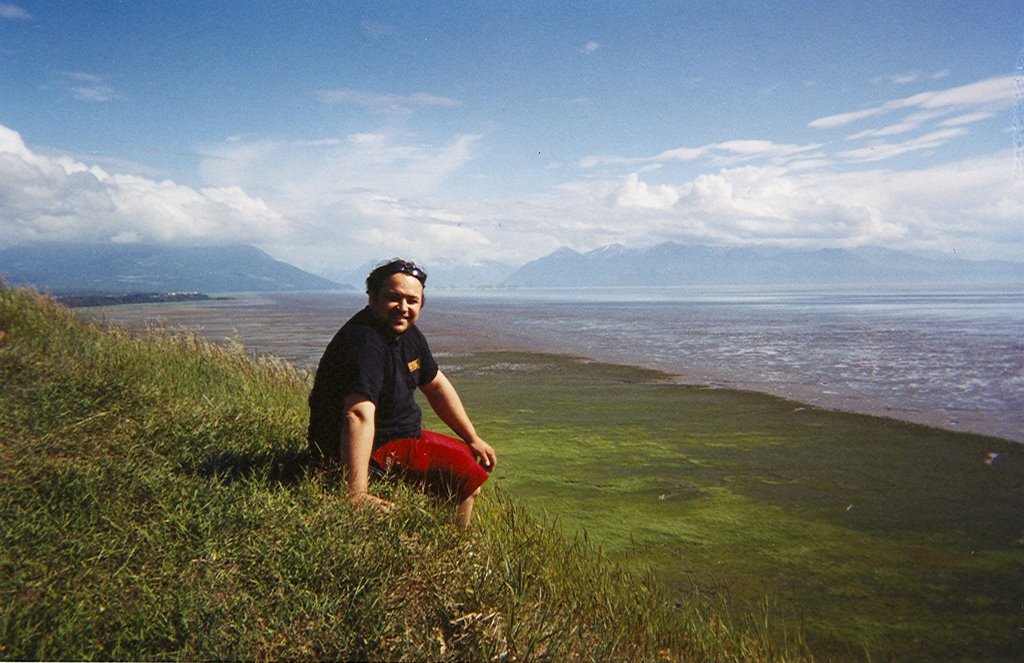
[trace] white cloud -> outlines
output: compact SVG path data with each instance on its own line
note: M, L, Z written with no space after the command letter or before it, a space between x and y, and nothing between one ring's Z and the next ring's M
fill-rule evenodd
M907 85L915 82L919 80L921 76L916 71L911 73L891 75L888 79L890 82L896 85Z
M5 3L0 3L0 19L15 20L33 20L33 16L31 14L21 7L13 4Z
M341 273L340 265L365 262L365 256L412 254L408 249L415 247L421 259L437 257L455 250L474 250L487 244L483 234L448 203L436 201L437 191L447 183L472 159L479 136L461 134L437 145L413 140L413 136L379 131L318 140L234 142L207 147L200 169L205 180L219 187L235 186L261 198L276 209L287 210L296 234L287 242L300 256L302 266L325 273ZM310 251L304 253L294 247L308 243Z
M813 129L831 129L877 117L899 116L896 120L885 125L866 128L847 136L846 141L862 142L861 146L837 152L833 156L841 161L860 163L894 158L910 153L935 151L968 134L970 126L990 119L1013 102L1015 92L1012 76L985 79L971 84L920 93L886 102L870 108L819 118L806 125ZM941 78L946 72L937 72L931 78ZM892 140L899 136L904 136L903 140Z
M62 72L60 85L79 100L93 102L105 102L119 99L120 95L106 81L104 77L84 72Z
M886 137L910 132L918 129L928 122L941 116L941 113L929 112L922 112L909 115L899 122L881 128L865 130L848 136L847 140L853 141L865 138L871 138Z
M1005 78L914 96L860 111L886 120L835 143L787 142L748 138L653 149L641 156L591 155L577 161L579 176L532 195L478 200L464 195L465 183L475 179L474 160L487 151L481 136L458 133L430 139L390 128L288 141L237 135L204 149L200 172L208 188L191 188L98 162L41 152L26 146L17 133L0 126L0 237L4 242L39 238L190 241L231 239L256 243L281 259L327 275L342 275L370 259L402 255L425 261L498 259L520 264L563 246L584 250L615 242L639 247L666 240L728 244L766 244L815 247L877 244L898 248L956 249L960 255L1017 259L1024 254L1024 186L1014 179L1013 151L955 161L938 150L969 133L1006 103ZM882 159L933 150L948 163L904 171L881 167ZM408 107L437 100L412 95L400 98ZM843 128L850 114L821 124ZM569 164L551 175L571 178Z
M660 210L670 209L679 199L679 194L677 190L668 186L651 186L639 180L639 174L633 173L624 179L617 190L615 196L615 203L618 207L629 208L642 208Z
M696 148L682 147L666 150L652 157L649 161L659 162L676 161L691 161L704 157L708 152L709 148L706 146Z
M589 169L605 165L629 165L638 163L643 160L607 155L589 155L580 159L578 163L579 167L583 169Z
M412 141L410 136L378 132L295 142L226 142L208 150L203 169L211 187L199 189L137 176L114 174L75 160L44 156L26 146L16 132L0 127L0 218L5 242L48 239L132 241L245 241L258 244L279 258L327 275L341 275L372 258L404 255L427 262L451 257L468 262L485 258L521 263L565 245L584 250L615 242L638 247L665 240L730 244L752 243L811 247L877 244L900 248L956 249L964 255L1010 258L1024 254L1024 231L1019 222L1024 203L1024 188L1014 182L1011 152L907 172L880 169L839 172L819 167L817 151L763 141L724 141L702 150L707 161L700 173L675 183L649 182L641 172L567 182L546 193L511 199L475 201L443 196L444 184L459 177L473 158L478 136L455 136L437 145ZM759 156L735 167L715 167L711 161L731 155ZM786 162L772 164L780 153Z
M580 51L585 54L589 55L594 53L601 48L601 44L595 41L588 41L581 47Z
M950 127L967 125L986 120L992 117L995 113L987 112L975 112L960 115L949 118L939 123L938 126L943 127Z
M709 170L676 184L652 185L636 172L619 179L588 179L565 183L552 196L536 197L524 208L516 200L502 209L529 234L531 246L567 245L582 251L615 242L639 247L666 240L695 243L760 244L813 247L845 247L877 245L908 249L957 250L960 255L1018 260L1024 253L1024 225L1020 224L1024 201L1024 187L1014 180L1012 150L1002 153L906 171L882 169L834 171L835 159L798 159L779 166L764 158L760 163ZM932 134L903 143L875 148L894 150L925 149L939 144L949 136ZM758 145L733 144L738 151ZM866 161L871 154L849 155Z
M891 113L898 110L912 108L939 110L947 112L960 112L966 109L978 108L1002 107L1011 103L1014 97L1014 76L1005 76L987 79L973 83L942 90L918 93L909 97L893 100L871 108L819 118L808 123L809 128L826 129L844 125L871 117Z
M256 242L283 236L288 228L284 218L264 203L235 188L206 188L197 190L169 181L160 182L134 175L112 173L67 157L42 156L27 146L18 133L0 125L0 235L5 246L28 241L78 241L215 242Z
M638 246L664 240L734 244L757 243L813 247L875 244L901 248L930 248L1012 258L1024 251L1024 232L1009 221L1024 202L1024 188L1012 186L1012 155L982 158L904 172L876 168L873 164L901 154L938 150L990 115L992 102L1006 99L999 85L984 81L976 85L908 97L885 108L858 111L883 116L899 108L907 113L896 122L851 137L864 143L841 151L821 143L780 143L761 139L725 140L704 145L675 147L644 156L589 155L577 162L585 178L561 183L549 192L515 199L474 201L440 197L444 182L457 178L474 157L476 137L454 137L435 146L414 142L409 137L382 132L351 135L332 147L324 147L316 160L310 154L289 153L295 146L268 147L254 170L242 151L237 161L249 175L238 184L302 218L303 229L323 240L301 257L313 269L334 262L364 262L354 256L408 254L429 260L455 255L464 260L487 258L521 263L563 246L584 250L611 243ZM687 178L669 182L664 167L655 183L646 172L673 163L686 163ZM222 153L226 161L209 160L208 168L217 169L233 161Z
M407 95L385 94L362 90L340 88L338 89L326 89L317 91L317 97L324 103L332 105L349 104L377 112L405 115L412 113L414 107L451 107L461 104L458 100L425 92L419 92Z
M269 200L277 200L289 205L330 205L354 191L379 191L395 197L418 196L430 193L470 160L479 135L457 135L439 146L413 141L410 136L367 132L349 135L343 139L328 138L311 141L243 141L211 146L205 150L201 170L205 180L218 186L240 186Z
M646 165L661 164L676 161L694 161L704 158L710 158L719 165L757 159L771 159L777 162L782 162L819 149L821 144L794 145L790 144L778 144L764 140L732 140L696 147L681 147L670 149L648 157L623 157L607 155L592 155L582 158L579 162L579 168L589 169L601 166L626 166L632 168Z
M987 79L974 83L939 91L922 93L908 98L906 104L912 106L919 106L926 109L958 109L980 107L1005 107L1013 101L1015 91L1014 87L1015 79L1012 75Z
M912 152L937 149L950 141L967 133L966 129L954 127L938 130L897 143L876 142L861 148L839 152L837 156L843 159L856 162L877 161L891 158Z
M886 109L877 107L838 114L816 119L806 125L810 128L831 128L840 126L886 113Z
M792 144L779 144L764 140L734 140L717 143L708 147L710 151L720 151L726 153L722 158L726 158L730 155L744 159L769 159L776 163L782 163L790 158L802 155L821 148L821 144L796 145Z

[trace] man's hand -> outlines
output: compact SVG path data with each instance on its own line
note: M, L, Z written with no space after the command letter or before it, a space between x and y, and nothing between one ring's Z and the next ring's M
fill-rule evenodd
M388 512L393 508L393 503L389 501L373 495L369 493L362 493L364 494L354 496L350 498L353 504L357 506L363 506L384 513Z
M468 443L471 449L483 467L489 471L493 471L497 462L495 450L485 441L482 438L476 437Z

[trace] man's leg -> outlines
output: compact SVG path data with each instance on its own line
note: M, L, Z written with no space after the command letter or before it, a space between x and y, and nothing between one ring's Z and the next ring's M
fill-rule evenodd
M424 429L419 440L430 460L430 470L443 480L434 488L456 497L455 523L464 528L469 525L476 498L480 495L482 485L488 478L488 473L479 463L466 444L462 440Z
M456 524L463 528L467 528L470 522L473 508L476 497L480 494L482 487L478 487L473 493L459 502L457 506L455 520Z
M487 479L489 474L478 462L466 443L458 439L424 429L420 438L407 438L393 441L373 452L373 457L381 466L388 467L393 465L399 468L408 481L422 484L431 493L440 497L451 499L456 506L455 521L462 526L468 525L472 512L475 498L480 494L480 488Z

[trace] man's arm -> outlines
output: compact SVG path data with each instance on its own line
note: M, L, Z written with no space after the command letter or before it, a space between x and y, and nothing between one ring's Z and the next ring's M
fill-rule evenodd
M469 445L474 454L482 461L483 466L489 470L493 470L496 465L496 454L493 448L477 434L454 387L448 378L439 370L433 381L421 387L431 407L441 420Z
M369 467L375 431L375 404L364 395L359 393L349 393L343 401L344 415L344 427L342 435L340 453L347 470L347 493L350 500L384 506L389 503L368 493Z

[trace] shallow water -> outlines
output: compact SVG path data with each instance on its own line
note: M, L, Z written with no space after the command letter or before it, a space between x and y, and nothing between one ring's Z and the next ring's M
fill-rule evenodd
M571 353L596 360L632 364L666 371L684 383L761 391L822 407L885 416L928 425L1024 441L1024 289L972 287L887 289L678 287L659 289L549 289L474 291L429 291L420 324L437 351L511 349ZM173 329L188 328L214 340L236 339L253 351L274 354L311 370L337 327L366 302L363 294L348 292L249 294L213 301L79 309L80 314L138 328L154 323Z

